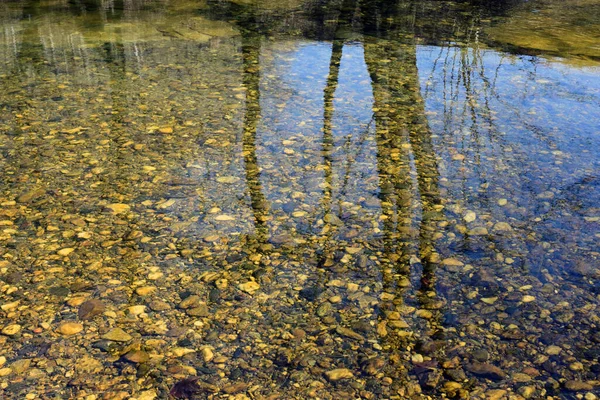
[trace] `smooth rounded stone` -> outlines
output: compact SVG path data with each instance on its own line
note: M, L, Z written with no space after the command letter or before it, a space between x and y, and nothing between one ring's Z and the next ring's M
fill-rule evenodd
M424 309L420 309L416 311L415 315L421 318L426 319L430 319L433 317L433 313L431 311Z
M157 280L163 277L164 275L164 273L160 272L152 272L148 274L148 279L151 280Z
M452 381L446 381L448 382L444 382L442 391L452 396L457 392L462 389L462 384L458 382Z
M68 256L73 252L76 250L73 248L63 248L57 252L57 254L64 257Z
M316 313L319 317L323 317L327 315L331 312L332 308L332 307L331 303L327 302L324 302L317 308Z
M491 305L495 303L498 299L499 298L495 296L493 297L487 297L481 298L481 301L486 304Z
M359 285L355 283L348 283L347 286L347 291L350 293L354 293L358 291L359 289Z
M589 392L585 394L584 399L587 400L597 400L597 396L594 394Z
M23 373L28 370L31 364L31 359L23 359L15 361L11 364L11 368L14 373L18 375L22 374Z
M423 355L419 354L413 354L411 357L411 361L414 363L422 363L424 360Z
M448 369L444 371L444 373L448 378L452 380L452 381L461 382L465 381L468 378L462 368L451 368L453 369Z
M504 399L507 394L507 390L501 389L493 389L485 392L485 399L488 400L500 400Z
M562 352L562 348L558 346L554 345L550 345L545 349L545 353L549 355L557 355L561 353Z
M135 289L135 293L140 296L145 297L143 296L147 296L153 293L157 290L157 288L153 286L142 286L144 287L139 287Z
M106 206L106 208L110 209L114 214L117 214L124 213L130 210L130 206L126 204L118 203L114 203Z
M151 310L159 312L162 311L170 310L171 306L167 303L163 301L157 300L153 300L155 301L151 301L148 305Z
M171 350L174 356L177 357L181 357L187 354L195 353L197 351L196 350L188 348L180 347L176 347Z
M488 235L488 231L487 228L483 227L476 227L472 229L471 228L468 232L468 235L475 236L481 236Z
M118 351L119 349L119 345L112 341L103 339L92 343L92 347L95 348L99 349L102 351L112 354Z
M13 272L6 275L2 276L2 280L7 283L13 285L18 283L23 279L24 275L20 272Z
M123 358L128 361L134 363L143 363L149 361L150 357L149 356L145 351L139 350L132 350L124 355Z
M341 335L350 338L360 341L364 341L365 338L361 335L348 328L340 326L336 326L336 332Z
M78 315L81 320L87 320L92 318L105 312L106 308L103 302L97 299L91 299L81 304L78 310Z
M147 390L140 392L137 396L137 400L153 400L157 398L157 395L155 390Z
M509 201L505 198L501 198L497 200L497 204L500 206L505 206L508 202Z
M542 199L549 200L555 197L554 193L551 191L545 191L535 196L539 199Z
M127 309L129 313L129 314L137 316L145 312L146 306L144 305L133 305L135 306L131 306Z
M441 261L442 265L447 266L451 266L460 267L464 266L464 263L459 260L455 258L447 258Z
M343 379L349 379L354 377L353 373L349 369L343 368L338 368L340 369L336 369L325 372L325 376L326 376L328 380L334 382Z
M100 337L103 339L119 342L126 342L131 340L132 338L133 337L120 328L114 328Z
M323 221L330 224L340 226L344 225L343 221L336 215L332 213L328 213L323 217Z
M579 381L573 380L569 380L564 383L564 386L567 390L572 391L588 391L593 390L593 386L590 384L586 382Z
M205 347L201 349L201 354L204 361L205 362L209 362L214 359L214 354L212 350L208 347Z
M342 301L342 297L338 295L333 295L335 296L331 296L328 300L333 304L336 304L341 302Z
M467 211L463 216L463 220L467 223L469 223L475 221L477 217L476 213L472 211Z
M174 131L173 127L169 126L164 126L166 127L160 127L158 130L159 133L164 134L172 134Z
M82 305L87 299L87 297L83 296L76 296L71 298L66 301L66 304L72 307L78 307Z
M533 386L523 386L519 388L518 393L526 399L528 399L532 397L535 393L536 392L536 388Z
M506 379L507 375L504 371L497 367L491 364L474 361L473 363L467 365L467 370L473 374L494 380L501 380Z
M224 222L230 221L234 221L237 219L233 216L225 214L222 214L215 217L216 222L217 221Z
M231 176L221 176L216 179L217 182L222 183L226 183L230 184L238 182L240 179L239 177Z
M507 232L512 231L512 228L508 223L504 222L498 222L494 225L493 229L494 231L503 232Z
M210 235L205 237L204 236L203 240L208 243L216 242L216 241L220 239L220 236L218 235Z
M574 362L569 365L569 369L573 371L583 371L584 367L584 365L580 362Z
M319 286L315 285L313 286L309 286L302 288L299 292L299 296L307 300L308 301L314 301L320 296L324 289Z
M60 334L68 336L77 334L83 330L83 325L79 323L73 322L67 322L60 325L57 330Z
M410 327L410 326L405 320L401 319L397 320L392 320L388 321L388 326L393 329L406 329Z
M61 286L56 286L49 288L49 293L54 296L60 297L64 297L68 296L71 292L69 288Z
M527 303L535 301L537 299L534 296L530 295L524 295L521 300L523 303Z
M182 309L186 309L196 307L200 304L201 299L200 296L196 295L190 295L178 304L178 308Z
M13 336L19 333L22 329L21 325L15 324L12 324L5 326L1 331L2 334L8 336Z
M4 365L6 362L7 361L5 356L0 356L0 367L4 366Z
M532 377L527 374L523 373L514 373L512 376L513 381L520 383L526 383L531 381L532 379Z
M237 285L239 289L249 294L253 294L254 293L260 289L260 285L257 282L253 281L248 281L248 282Z
M488 360L489 358L489 354L487 350L483 349L475 349L471 354L475 360L479 361L480 362L484 362Z
M11 368L9 367L3 367L5 368L0 368L0 377L4 377L9 375L13 372Z
M239 382L224 386L223 389L224 392L231 395L232 394L239 393L247 390L248 386L249 386L247 383L243 382Z
M46 194L46 190L41 188L37 188L25 193L24 193L17 197L17 202L22 203L27 203L37 199L45 195Z
M210 315L209 309L207 305L206 304L202 304L198 306L193 308L191 308L186 310L186 314L190 316L201 317L206 317Z

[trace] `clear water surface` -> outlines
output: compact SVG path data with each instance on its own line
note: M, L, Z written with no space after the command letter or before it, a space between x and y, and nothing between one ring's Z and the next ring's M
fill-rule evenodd
M355 1L26 0L0 3L0 339L0 397L8 399L111 399L222 398L249 399L452 398L477 399L594 398L600 394L600 51L600 6L594 0L521 2Z

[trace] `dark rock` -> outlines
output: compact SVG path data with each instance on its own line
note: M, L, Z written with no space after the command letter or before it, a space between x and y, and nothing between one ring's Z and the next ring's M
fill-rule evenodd
M459 369L449 369L445 371L445 375L447 376L449 380L458 382L462 382L467 379L466 375L462 368L457 368Z
M86 320L91 319L96 316L104 313L106 308L104 304L100 300L96 299L91 299L81 304L78 310L78 315L81 320Z
M19 283L23 278L23 274L20 272L13 272L3 276L2 279L5 282L9 284L14 284L12 285Z
M520 331L516 329L513 329L509 330L505 330L500 333L500 337L507 340L522 340L525 336L525 334Z
M475 349L471 354L472 356L476 361L483 362L487 361L489 358L489 353L484 349Z
M236 252L232 252L226 256L226 261L230 264L241 261L243 259L243 255L241 254Z
M220 298L220 294L221 294L220 290L216 288L214 288L210 290L208 298L210 302L218 302Z
M498 293L499 289L499 285L494 277L490 272L483 268L474 273L471 279L471 285L478 287L480 293L484 296L490 296Z
M69 288L64 287L60 286L54 286L49 289L49 293L52 295L59 297L64 297L68 296L71 292Z
M309 286L311 287L306 287L300 290L299 294L300 296L308 301L315 301L318 297L324 290L324 289L318 286Z
M385 366L385 362L383 359L379 358L372 358L365 361L362 366L363 371L369 375L373 375L373 376L380 372L383 367Z
M92 345L93 348L96 348L108 353L113 354L119 350L120 346L116 343L112 341L103 339L95 342Z
M205 317L210 315L209 310L207 305L199 305L199 306L192 308L186 310L186 314L190 316L201 317Z
M179 337L183 336L187 332L188 328L182 327L174 327L170 329L164 334L168 337Z

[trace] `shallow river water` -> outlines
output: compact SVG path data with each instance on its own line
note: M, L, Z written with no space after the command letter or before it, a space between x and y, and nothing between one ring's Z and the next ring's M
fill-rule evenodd
M0 3L0 398L5 399L516 399L596 399L600 392L600 5L596 0L472 2L353 0L13 0Z

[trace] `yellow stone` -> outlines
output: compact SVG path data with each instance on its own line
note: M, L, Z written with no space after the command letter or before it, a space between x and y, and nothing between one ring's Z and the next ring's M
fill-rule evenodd
M444 265L449 266L458 266L456 267L464 266L464 263L459 260L455 258L447 258L442 261L443 266Z
M71 253L76 250L73 248L63 248L57 252L58 255L66 257L67 256L71 254Z
M353 378L354 376L352 372L348 369L344 368L340 368L325 372L325 374L328 380L333 381L337 381L342 379L346 379Z
M238 288L243 291L247 293L252 294L257 291L260 287L260 286L257 282L253 281L248 281L250 282L243 283L238 285Z
M215 217L215 220L220 221L234 221L235 219L235 218L229 215L223 214L221 215L217 215L219 216Z
M151 294L156 291L156 287L152 286L142 286L144 287L139 287L135 289L136 294L140 295L141 296L146 296Z
M82 331L83 329L83 325L79 323L71 322L66 322L59 326L60 327L56 330L60 333L67 336L74 335Z
M17 324L10 324L12 325L8 325L2 329L1 333L8 336L12 336L15 335L21 331L21 326Z
M114 203L106 206L108 208L112 210L114 214L117 214L124 213L130 210L130 206L126 204L118 203Z

